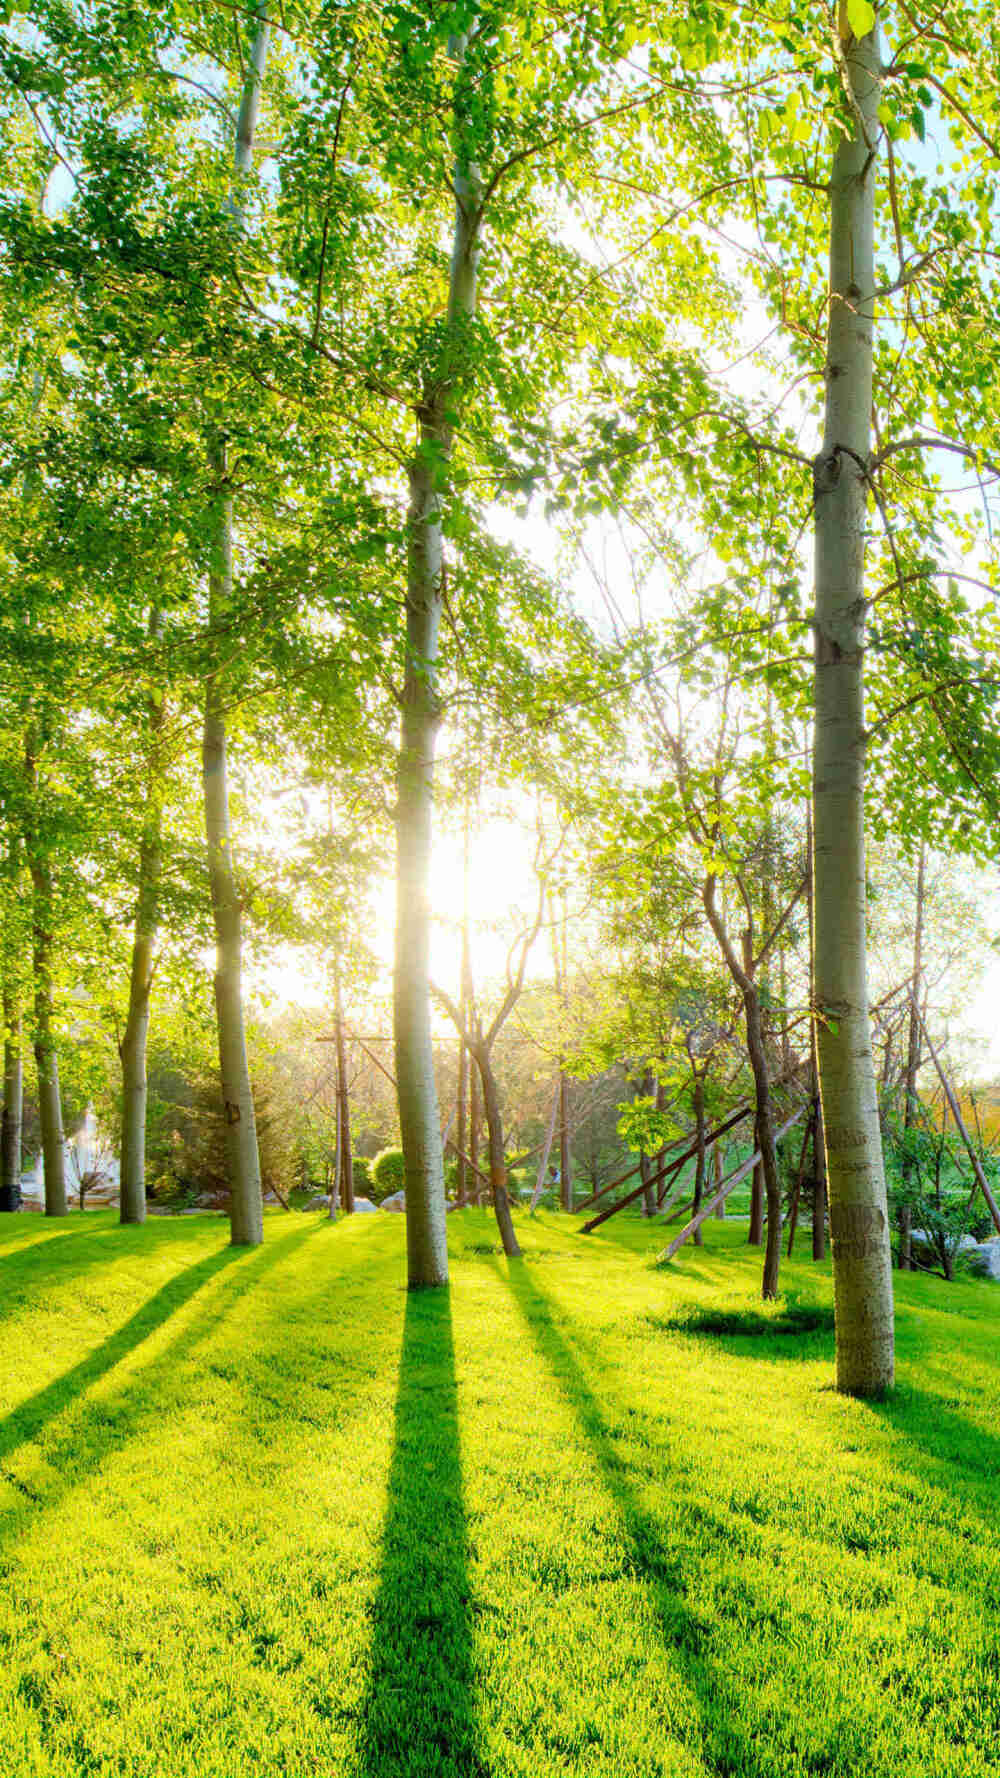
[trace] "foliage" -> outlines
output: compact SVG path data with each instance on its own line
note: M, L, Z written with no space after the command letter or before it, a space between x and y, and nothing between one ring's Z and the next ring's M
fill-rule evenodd
M376 1201L380 1202L387 1196L404 1189L405 1181L403 1150L391 1147L380 1151L371 1163L371 1180Z

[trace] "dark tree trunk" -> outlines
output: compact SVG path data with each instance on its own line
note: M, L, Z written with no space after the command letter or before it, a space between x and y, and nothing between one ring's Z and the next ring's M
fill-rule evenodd
M562 1209L572 1214L574 1206L571 1151L570 1146L569 1094L567 1077L560 1068L560 1172Z
M351 1149L350 1108L345 1035L339 967L335 967L335 1022L337 1078L338 1131L340 1159L340 1195L345 1214L354 1213L353 1159Z
M21 1208L21 1192L20 1188L23 1091L22 1022L13 992L5 986L3 997L5 1032L4 1055L4 1099L0 1140L0 1211L14 1212Z
M504 1252L509 1257L522 1257L514 1229L507 1190L507 1176L505 1163L502 1117L496 1080L492 1070L489 1054L483 1046L474 1053L481 1078L488 1137L490 1181L494 1210Z
M700 1072L696 1072L694 1084L694 1107L697 1145L692 1210L693 1215L697 1215L702 1203L704 1190L706 1166L704 1078ZM703 1237L700 1224L693 1234L693 1240L696 1245L703 1245Z
M919 1067L921 1042L917 1005L920 997L922 973L922 946L925 893L925 846L921 844L918 862L910 1009L908 1023L908 1037L904 1105L904 1149L902 1167L902 1181L905 1189L912 1183L913 1163L909 1150L909 1137L917 1119L918 1107L916 1084ZM899 1267L905 1270L913 1269L912 1250L912 1210L905 1202L900 1211L899 1228Z

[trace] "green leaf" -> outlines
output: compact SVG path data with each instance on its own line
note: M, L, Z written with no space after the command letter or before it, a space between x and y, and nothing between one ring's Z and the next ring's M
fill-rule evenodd
M855 38L859 40L863 38L873 29L875 21L875 10L868 0L847 0L846 6L848 21Z

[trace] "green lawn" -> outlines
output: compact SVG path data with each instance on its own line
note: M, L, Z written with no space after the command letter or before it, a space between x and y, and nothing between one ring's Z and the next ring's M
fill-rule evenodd
M191 1778L318 1774L348 1778L656 1777L783 1778L806 1774L944 1778L1000 1771L998 1287L909 1276L898 1281L899 1392L889 1406L860 1405L833 1394L830 1331L713 1334L676 1323L704 1308L740 1315L753 1301L759 1265L740 1226L707 1224L708 1245L659 1272L651 1263L663 1233L618 1218L590 1239L555 1214L519 1219L525 1261L505 1262L486 1212L451 1217L452 1291L406 1296L401 1218L268 1218L263 1249L232 1254L220 1217L165 1219L124 1232L104 1213L53 1225L25 1215L0 1224L2 1542L0 1760L2 1778ZM829 1304L829 1274L803 1258L785 1270L793 1301Z

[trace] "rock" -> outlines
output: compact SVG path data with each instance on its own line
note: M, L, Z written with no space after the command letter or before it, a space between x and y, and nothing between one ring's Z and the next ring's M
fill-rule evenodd
M1000 1237L996 1237L976 1244L973 1250L968 1251L967 1257L970 1270L981 1276L1000 1281Z
M315 1195L305 1204L302 1207L305 1212L320 1210L328 1210L330 1205L330 1199L328 1195L320 1194Z
M266 1205L276 1205L280 1204L280 1200L274 1192L269 1190L263 1194L262 1202Z
M398 1213L405 1212L406 1205L405 1192L401 1190L384 1198L381 1206L382 1210Z
M354 1208L356 1213L376 1212L377 1207L372 1201L365 1197L355 1197Z
M216 1194L209 1191L204 1191L196 1196L192 1202L193 1207L199 1209L216 1209L219 1207L217 1201Z

